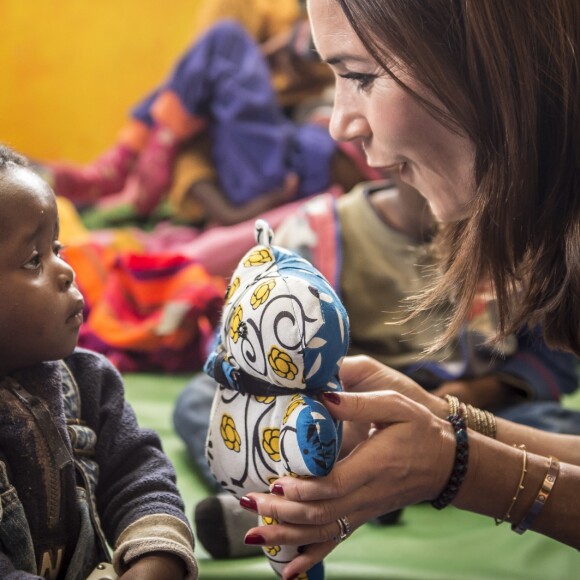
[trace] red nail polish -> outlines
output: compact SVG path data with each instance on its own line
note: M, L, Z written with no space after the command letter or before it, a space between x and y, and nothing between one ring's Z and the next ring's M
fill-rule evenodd
M251 497L243 496L239 501L240 506L244 508L245 509L255 512L257 512L257 505L256 501L252 498Z
M284 490L282 485L278 484L273 484L270 491L272 492L270 493L280 496L284 496Z
M322 397L331 404L338 405L340 404L341 400L339 395L333 392L322 392Z
M244 543L248 545L263 545L265 544L265 540L263 536L259 534L247 534L244 539Z

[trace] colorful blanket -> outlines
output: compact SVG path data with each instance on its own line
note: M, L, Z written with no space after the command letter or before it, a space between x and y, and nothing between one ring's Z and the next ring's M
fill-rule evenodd
M121 371L152 371L185 372L199 370L202 366L222 307L226 284L224 277L210 275L202 264L195 259L171 250L170 236L167 229L150 233L145 240L143 232L136 230L112 230L108 232L92 232L83 228L73 212L61 200L61 238L65 246L64 257L75 270L77 283L86 300L85 322L81 329L79 344L107 355ZM184 230L178 230L175 237L183 241ZM164 247L160 240L168 242ZM190 237L197 235L191 230Z

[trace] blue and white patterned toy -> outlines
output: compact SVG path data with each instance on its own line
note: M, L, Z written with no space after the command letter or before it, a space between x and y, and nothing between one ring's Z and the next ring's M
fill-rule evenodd
M341 390L338 374L340 364L348 349L349 328L346 310L328 282L309 262L289 251L271 245L272 232L265 222L259 219L256 223L257 245L244 256L232 276L222 316L219 339L206 364L206 370L219 384L212 408L206 453L211 470L222 487L238 498L252 491L267 492L271 483L283 475L303 477L328 475L337 458L341 441L341 426L316 398L321 392ZM297 555L297 546L271 546L263 549L275 571L280 573L286 563ZM319 563L303 577L315 580L323 579L323 566ZM277 523L264 517L263 524Z

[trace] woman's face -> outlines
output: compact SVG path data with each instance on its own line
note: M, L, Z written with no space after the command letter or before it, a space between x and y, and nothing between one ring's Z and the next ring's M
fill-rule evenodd
M400 87L371 57L355 33L335 0L308 0L308 9L315 43L320 56L333 70L336 80L334 108L330 128L332 136L338 140L360 140L366 153L368 163L373 167L386 168L397 166L402 180L418 190L428 201L435 217L443 223L468 217L474 192L474 150L472 142L466 137L450 131L432 116L415 98ZM424 96L425 91L402 70L394 66L394 73L408 86Z

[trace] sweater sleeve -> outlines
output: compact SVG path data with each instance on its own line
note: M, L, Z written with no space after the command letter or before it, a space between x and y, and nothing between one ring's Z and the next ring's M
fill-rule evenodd
M572 393L578 389L578 377L577 360L575 356L569 353L552 350L544 342L540 329L536 328L531 330L524 330L518 334L518 351L498 367L497 372L498 378L508 384L525 392L529 400L538 401L558 401L562 395Z
M187 569L186 580L195 580L198 576L198 567L192 552L193 537L190 528L179 519L172 516L156 515L149 515L134 522L122 532L117 541L114 553L113 564L116 571L120 576L129 568L132 561L152 552L166 552L181 558L185 562Z
M181 557L188 569L188 580L197 578L197 566L193 551L194 540L184 509L184 504L177 488L175 471L170 461L163 451L159 437L153 430L141 428L138 424L133 409L125 399L123 383L119 374L106 358L95 353L79 349L67 363L73 372L81 391L82 417L97 434L95 460L99 466L99 475L96 500L98 512L107 541L120 552L114 554L114 560L121 569L126 569L131 560L152 552L167 552Z

